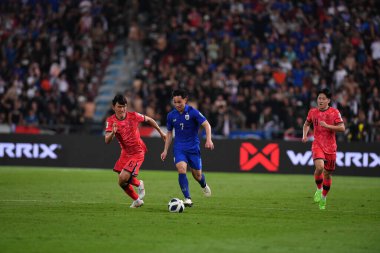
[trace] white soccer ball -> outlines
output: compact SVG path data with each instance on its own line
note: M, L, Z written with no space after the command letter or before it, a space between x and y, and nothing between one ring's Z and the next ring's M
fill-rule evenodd
M185 207L183 201L177 198L173 198L169 201L168 206L168 211L171 212L176 213L180 213L184 211Z

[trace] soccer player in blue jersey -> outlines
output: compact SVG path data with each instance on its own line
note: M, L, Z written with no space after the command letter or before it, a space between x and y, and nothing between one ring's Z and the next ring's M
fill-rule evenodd
M184 202L185 206L191 207L193 203L191 199L188 182L186 174L188 165L190 167L194 178L201 185L204 195L207 197L211 196L211 190L206 181L205 176L202 172L202 163L200 149L200 141L198 135L200 126L203 126L206 132L206 139L205 148L214 149L214 145L212 141L211 127L206 118L196 109L191 106L187 105L188 97L187 91L183 89L173 91L172 95L173 103L175 108L167 115L167 137L164 149L161 155L161 159L164 161L173 138L173 128L175 132L174 145L174 162L179 173L178 178L179 184L185 198Z

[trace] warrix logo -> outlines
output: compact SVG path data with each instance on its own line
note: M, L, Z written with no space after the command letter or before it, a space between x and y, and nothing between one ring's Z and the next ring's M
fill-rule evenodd
M279 144L271 143L267 145L260 151L252 144L247 142L241 144L240 149L240 169L244 171L251 170L259 164L261 164L267 171L274 172L278 171L280 152L278 145Z
M342 167L349 167L353 166L358 167L368 167L372 168L375 167L380 166L380 157L377 153L357 152L337 152L336 165ZM312 152L308 151L304 153L296 153L292 150L287 150L287 154L291 161L293 165L306 165L313 166Z
M31 159L46 159L44 158L57 159L58 157L56 153L55 153L57 149L61 147L59 144L51 144L49 145L41 143L0 143L0 158L8 157L11 158L21 158L23 157Z

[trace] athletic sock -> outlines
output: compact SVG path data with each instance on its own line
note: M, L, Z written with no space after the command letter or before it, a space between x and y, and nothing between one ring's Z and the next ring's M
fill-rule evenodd
M329 179L324 179L323 182L323 186L322 197L326 197L330 189L330 187L332 183L332 179L331 178Z
M206 187L206 182L204 174L202 172L202 175L200 181L198 181L198 182L202 188Z
M128 184L128 185L124 190L128 196L129 195L133 200L137 200L138 199L138 195L135 191L132 185L130 184Z
M131 184L134 186L138 187L139 185L140 187L140 180L138 180L135 176L131 176L130 183Z
M314 175L315 181L316 184L318 189L321 190L322 188L323 178L323 174L319 175Z
M178 180L181 190L182 191L185 198L190 198L189 188L188 184L188 180L186 174L184 174L180 173L179 175L178 173Z

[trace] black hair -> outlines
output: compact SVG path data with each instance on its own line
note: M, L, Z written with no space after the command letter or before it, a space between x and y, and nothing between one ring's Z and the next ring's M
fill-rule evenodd
M127 105L127 100L123 95L119 94L117 94L112 101L112 105L115 106L117 102L118 103L121 105Z
M176 89L178 90L174 90L172 93L172 97L179 96L181 96L184 100L184 98L188 98L189 95L187 90L185 89Z
M317 96L319 96L321 94L325 94L325 96L329 99L331 99L332 95L330 90L327 88L323 88L325 89L322 89L318 91Z

